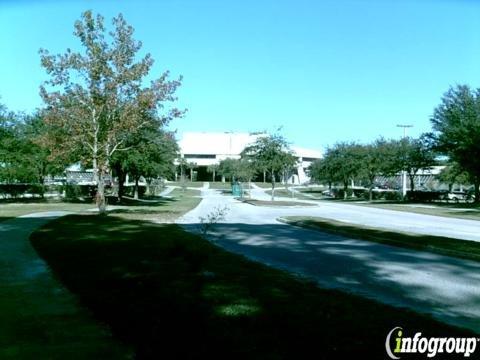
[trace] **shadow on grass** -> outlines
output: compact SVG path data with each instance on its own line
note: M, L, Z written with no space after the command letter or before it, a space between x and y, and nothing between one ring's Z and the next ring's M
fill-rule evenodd
M88 306L99 320L110 325L115 335L135 347L138 358L145 359L172 358L249 359L300 359L312 357L330 359L340 356L356 356L360 353L368 353L383 358L385 337L389 330L398 325L411 329L421 329L423 333L440 335L467 334L463 331L439 323L426 317L332 290L321 290L313 284L230 253L172 224L160 224L91 215L74 215L54 221L32 235L31 240L38 253L46 260L60 280ZM242 224L225 225L225 231L234 230ZM291 235L293 227L284 225L282 229ZM266 231L258 226L251 226L249 231Z
M77 301L59 282L54 280L46 265L30 245L28 239L30 232L54 218L50 217L26 217L0 223L0 359L122 359L131 358L129 349L113 339L106 326L98 324L86 309L79 306ZM0 216L0 221L5 219Z
M171 203L179 201L173 198L160 197L154 200L149 199L148 201L137 200L130 198L122 198L120 202L117 197L108 197L108 205L121 205L133 207L138 206L159 207Z

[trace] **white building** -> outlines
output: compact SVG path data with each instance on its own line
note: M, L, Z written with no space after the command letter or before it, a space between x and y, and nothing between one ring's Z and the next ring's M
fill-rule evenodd
M255 133L211 132L185 132L179 143L181 155L186 161L197 164L196 172L198 180L206 180L211 179L211 175L208 175L206 170L208 166L216 164L227 158L240 158L240 153L249 145L255 142L258 137L266 136L266 133ZM297 183L304 183L310 181L305 171L313 161L320 158L322 154L318 151L292 146L292 150L298 159L297 173L293 175L292 182Z

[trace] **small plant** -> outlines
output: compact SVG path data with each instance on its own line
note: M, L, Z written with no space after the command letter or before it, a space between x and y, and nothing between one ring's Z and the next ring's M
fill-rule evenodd
M200 223L200 231L202 236L207 236L209 232L213 227L216 224L220 221L225 219L226 214L228 213L229 209L226 205L222 207L217 207L213 208L213 210L204 217L199 217Z

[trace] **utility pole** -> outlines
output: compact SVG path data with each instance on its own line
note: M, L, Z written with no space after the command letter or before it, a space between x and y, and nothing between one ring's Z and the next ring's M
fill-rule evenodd
M405 197L407 192L406 187L407 189L407 179L406 170L402 170L402 195L405 200ZM413 125L397 124L397 127L403 128L403 139L406 139L407 137L407 129L413 127Z

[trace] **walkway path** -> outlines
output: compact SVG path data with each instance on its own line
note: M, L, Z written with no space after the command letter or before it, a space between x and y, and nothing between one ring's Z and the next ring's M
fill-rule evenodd
M338 288L393 305L411 308L419 312L428 313L445 322L470 328L480 333L480 263L433 254L362 241L282 224L276 220L279 216L296 215L324 216L346 221L365 223L393 229L406 229L413 232L440 234L480 240L479 222L415 214L339 204L323 203L316 207L288 208L260 207L242 203L212 190L203 190L203 199L199 206L183 216L177 221L192 232L198 230L199 216L205 216L215 208L227 206L229 211L225 219L215 227L210 239L227 249L274 266L312 277L323 287Z
M53 277L45 262L39 258L29 241L29 234L51 220L67 214L67 212L46 212L32 214L1 222L0 229L0 359L32 358L30 359L59 359L64 358L87 359L116 359L129 358L127 350L113 340L107 328L100 326L66 289Z

